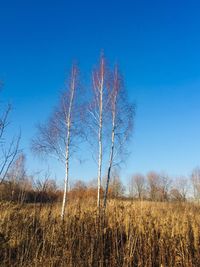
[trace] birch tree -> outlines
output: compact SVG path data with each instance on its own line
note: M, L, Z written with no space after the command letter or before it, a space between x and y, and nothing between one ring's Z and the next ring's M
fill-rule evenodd
M8 139L8 126L10 125L9 118L12 110L12 106L10 104L4 105L1 102L0 111L0 184L2 184L6 178L10 168L11 167L19 152L19 145L21 136L20 132L18 135L14 136L10 139L9 137ZM0 86L1 88L1 83Z
M133 175L131 178L130 187L132 188L130 188L132 193L132 197L136 197L140 200L142 200L145 195L146 187L146 183L145 176L138 173L138 174Z
M58 106L54 111L47 124L40 125L38 128L38 134L33 143L33 150L40 153L49 154L57 159L64 164L65 168L64 189L62 206L61 213L61 218L64 219L65 212L67 200L67 195L69 183L69 172L70 158L73 152L80 133L78 129L80 129L79 125L80 121L79 117L79 105L77 96L78 82L78 71L77 67L73 64L71 71L70 79L64 92L61 97L60 102Z
M107 172L107 178L105 191L104 196L104 210L106 207L108 191L110 180L112 169L114 165L119 164L119 159L124 153L126 147L126 143L129 139L133 128L134 107L132 103L129 103L123 83L123 79L119 72L118 66L115 66L114 70L110 78L110 90L108 98L109 107L108 111L111 115L111 120L110 118L111 123L110 132L110 143L109 160Z
M153 171L152 171L148 173L147 176L148 187L149 195L150 200L155 201L159 199L160 191L160 175L157 173Z
M193 191L193 193L194 199L198 201L199 203L200 197L200 168L198 167L196 168L192 171L191 178L192 185Z
M190 188L189 187L188 178L187 178L183 176L179 176L181 177L177 177L173 184L173 186L171 190L170 191L170 196L172 200L179 201L186 201L187 199L187 195Z
M101 187L102 173L103 151L103 133L105 121L105 112L108 105L108 101L106 104L107 87L106 89L107 77L107 75L104 56L101 56L100 59L99 66L94 70L92 74L93 87L93 98L90 104L88 109L89 115L89 122L88 124L89 128L95 136L95 139L97 136L98 144L97 152L98 156L97 163L98 167L97 178L97 207L99 212L100 210L101 202L100 197Z

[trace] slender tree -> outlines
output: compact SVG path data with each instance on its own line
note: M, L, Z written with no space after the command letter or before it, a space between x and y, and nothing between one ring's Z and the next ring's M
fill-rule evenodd
M100 212L101 201L100 200L101 185L102 175L103 150L103 133L105 121L104 120L108 103L106 103L107 97L106 98L107 93L106 88L107 74L105 64L105 59L103 55L100 58L100 62L98 67L94 70L92 74L93 86L93 98L90 104L89 105L88 112L90 116L89 117L89 121L88 126L97 137L98 143L98 157L97 162L98 166L97 181L97 204L98 212Z
M136 196L139 200L142 200L143 196L144 198L146 187L146 183L145 176L142 175L138 173L138 174L133 175L131 178L131 192L133 192L132 196Z
M160 199L162 201L167 201L169 197L169 192L171 188L172 181L169 176L165 173L161 173L160 176L160 189L159 187Z
M109 189L108 194L113 198L118 198L123 196L125 189L125 188L116 169L115 168L112 172L112 176L109 184Z
M50 154L50 155L55 157L65 165L65 169L64 190L62 206L61 213L61 218L64 219L65 212L67 200L67 196L69 181L69 170L70 158L71 156L77 141L80 136L79 127L80 120L79 119L79 105L77 97L78 81L78 68L73 64L71 71L69 82L65 91L62 95L59 105L54 111L47 124L41 125L38 128L38 135L33 141L33 150L40 153Z
M7 134L9 124L9 118L12 108L10 104L9 104L5 106L1 104L0 111L0 184L3 183L6 178L10 168L11 167L19 152L19 146L21 135L22 134L19 134L15 136L10 140L8 139Z
M158 196L160 195L160 175L157 173L153 171L152 171L147 174L148 189L149 195L150 200L154 201L158 200Z
M177 177L173 184L172 189L170 191L170 196L172 200L179 201L185 201L187 200L187 196L189 189L189 181L186 177L182 176L178 177Z
M107 172L107 178L105 191L104 196L104 209L106 208L107 198L110 179L113 165L117 164L117 158L119 161L119 156L122 156L124 151L126 147L126 143L129 139L133 128L134 107L132 103L129 103L124 86L123 85L123 81L122 77L119 72L118 66L115 66L114 70L111 74L109 85L111 89L108 96L109 107L108 111L110 111L111 117L110 122L111 120L110 135L110 145L109 160Z
M192 172L191 177L192 186L193 190L193 195L195 200L199 202L200 198L200 168L199 167L195 168Z

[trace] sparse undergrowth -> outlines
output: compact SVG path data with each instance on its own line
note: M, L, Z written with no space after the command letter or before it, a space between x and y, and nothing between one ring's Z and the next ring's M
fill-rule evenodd
M60 205L38 205L26 204L22 206L5 203L0 203L0 260L1 266L80 266L95 266L144 266L148 267L165 266L169 267L184 266L200 266L200 206L194 204L141 202L115 201L109 202L105 217L105 220L97 220L96 214L95 203L86 200L81 202L69 203L65 221L61 222L59 213L60 209Z

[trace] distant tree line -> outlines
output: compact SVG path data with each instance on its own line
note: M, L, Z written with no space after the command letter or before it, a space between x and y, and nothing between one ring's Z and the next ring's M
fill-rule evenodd
M129 185L129 196L133 199L145 200L156 201L184 201L191 200L200 201L200 168L195 168L189 177L182 176L174 178L170 178L167 174L163 173L154 172L150 172L145 176L141 174L135 174L130 178Z
M35 177L27 174L25 163L25 155L21 152L11 166L4 180L0 185L0 201L9 201L20 204L27 203L47 203L62 202L63 196L63 189L58 185L54 179L51 179L49 173L45 174L43 178L37 178L37 174ZM70 190L68 190L68 199L73 201L75 200L90 199L95 200L97 195L98 190L97 185L95 180L90 181L86 182L80 180L76 180L72 185ZM125 188L121 181L119 176L115 173L110 182L108 193L108 198L120 198L124 197ZM100 190L100 197L102 200L104 195L106 184L106 179L103 179L103 184Z
M181 202L190 201L200 201L200 168L195 168L189 177L181 177L171 178L166 174L152 171L144 175L138 173L131 176L127 185L123 184L119 174L115 168L111 174L109 189L107 193L109 199L120 199L138 201L156 201L160 202L173 201ZM4 180L0 185L0 200L16 202L21 204L26 203L45 203L62 202L63 196L63 189L59 187L54 179L51 179L48 173L44 175L43 179L28 175L26 170L25 163L26 159L24 154L20 153L12 164ZM86 182L79 180L73 182L68 191L68 197L69 201L81 200L86 199L91 199L95 201L98 190L96 180ZM100 199L103 200L105 193L107 180L105 175L102 180L102 184L100 190Z

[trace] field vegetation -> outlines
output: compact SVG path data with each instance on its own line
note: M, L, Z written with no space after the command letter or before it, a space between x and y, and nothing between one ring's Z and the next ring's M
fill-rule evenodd
M96 200L89 198L84 200L82 199L70 200L65 220L61 220L60 215L60 204L14 204L10 202L2 202L0 208L0 258L1 266L97 266L160 266L174 267L177 266L199 266L200 252L200 206L197 204L176 202L174 203L124 200L109 200L105 215L97 216Z

